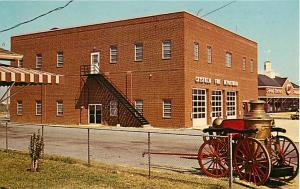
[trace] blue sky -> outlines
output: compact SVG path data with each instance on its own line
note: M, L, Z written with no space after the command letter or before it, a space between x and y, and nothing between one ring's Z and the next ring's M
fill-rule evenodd
M281 76L285 76L295 83L299 84L299 4L298 0L266 1L249 1L239 0L216 12L204 17L204 19L225 28L258 42L258 56L259 70L263 71L263 62L269 57L273 64L272 65L273 70ZM199 16L211 11L231 1L172 1L168 0L162 1L83 1L74 0L67 8L53 13L30 23L0 34L0 47L10 49L10 36L15 35L39 31L48 30L55 27L61 28L116 20L179 11L186 11L195 14L199 11ZM33 18L59 6L65 5L67 1L0 1L0 30L5 29L19 23Z

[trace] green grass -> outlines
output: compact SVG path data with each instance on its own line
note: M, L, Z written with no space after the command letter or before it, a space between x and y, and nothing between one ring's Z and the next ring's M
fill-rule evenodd
M11 151L6 152L0 149L0 187L9 188L160 188L178 188L182 189L187 188L227 188L228 184L226 180L209 178L203 176L163 172L163 173L154 170L152 179L147 179L147 171L145 170L128 167L109 165L93 162L93 166L87 166L85 162L78 160L66 157L47 155L44 158L40 163L40 168L38 172L31 172L27 170L30 166L30 162L29 155L23 152ZM242 185L235 185L235 188L242 188Z

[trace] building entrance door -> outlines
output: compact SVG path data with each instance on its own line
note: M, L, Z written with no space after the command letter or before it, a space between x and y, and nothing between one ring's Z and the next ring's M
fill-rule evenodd
M193 127L199 128L203 128L207 126L207 102L206 104L207 99L206 94L206 90L204 89L192 89L192 108L193 106L192 115L192 121Z
M220 90L215 90L217 91L212 91L212 102L211 100L212 104L212 121L218 117L222 118L223 116L223 110L222 112L223 106L222 91Z
M89 117L89 124L101 124L101 119L102 113L101 108L102 110L102 105L100 104L89 104L89 115L88 113Z
M100 71L100 52L95 52L91 53L91 74L98 74Z

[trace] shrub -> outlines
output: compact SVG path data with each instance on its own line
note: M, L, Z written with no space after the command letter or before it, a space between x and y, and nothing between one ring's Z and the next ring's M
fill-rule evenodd
M33 135L31 136L29 148L29 154L31 158L31 169L30 169L32 172L36 172L38 169L38 164L39 160L41 157L44 146L44 143L43 138L40 134L40 130L38 130L38 133L33 133Z

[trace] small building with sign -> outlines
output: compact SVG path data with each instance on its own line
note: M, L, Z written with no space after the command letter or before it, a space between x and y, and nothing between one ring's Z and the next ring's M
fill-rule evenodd
M65 79L60 86L42 86L41 91L31 88L13 97L11 103L11 121L18 122L60 124L99 124L128 126L149 124L155 127L166 127L179 128L186 127L204 128L217 117L228 118L242 118L244 113L242 104L258 98L257 83L257 43L253 41L186 12L172 13L110 22L20 35L11 38L12 51L25 55L21 62L13 62L13 66L19 66L63 74ZM16 113L22 101L22 114ZM139 124L132 124L131 118L136 119Z
M264 74L258 74L258 88L259 100L263 100L267 103L266 108L266 112L276 112L297 111L299 108L299 86L291 81L286 77L282 77L276 76L275 72L271 68L271 61L266 61L264 64Z

